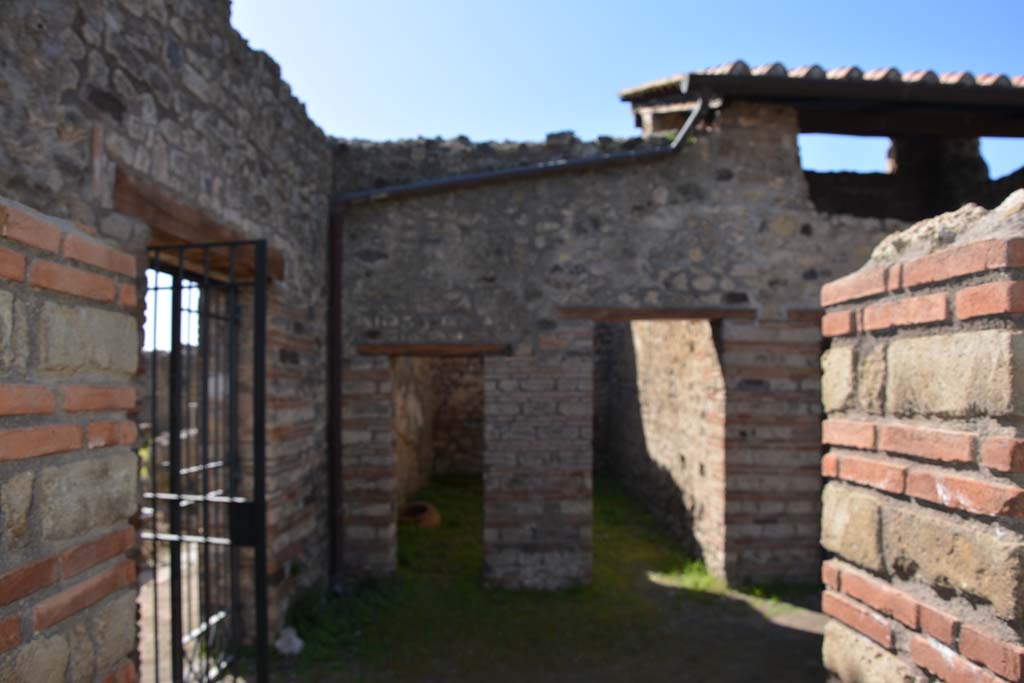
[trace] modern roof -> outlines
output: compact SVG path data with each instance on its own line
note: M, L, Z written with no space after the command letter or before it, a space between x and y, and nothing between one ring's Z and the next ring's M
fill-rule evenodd
M1024 136L1024 75L974 74L966 71L939 73L929 70L900 71L891 67L867 70L852 66L828 69L815 65L787 69L781 62L750 68L744 61L735 61L711 68L661 79L621 91L620 98L632 104L635 111L655 107L661 112L684 109L699 98L729 98L783 103L796 107L801 114L801 129L807 132L849 132L857 134L885 134L889 132L905 132L942 134ZM931 120L902 120L909 116L922 116Z

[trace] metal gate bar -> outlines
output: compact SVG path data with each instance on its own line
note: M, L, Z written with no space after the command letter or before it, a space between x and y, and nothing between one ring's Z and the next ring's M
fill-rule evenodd
M266 243L261 241L151 247L146 302L150 374L148 488L144 493L149 529L142 534L150 543L152 569L146 606L153 613L144 628L141 671L144 682L205 683L238 673L238 653L245 643L255 645L256 681L267 682L268 636L266 593L265 468ZM240 409L243 398L251 398L251 415L244 421ZM250 366L243 367L243 343L251 344ZM168 347L166 370L161 370L160 346ZM244 594L253 604L243 601L242 578L252 576ZM160 651L169 629L169 653ZM245 621L250 607L254 613L254 625ZM169 321L170 339L160 339ZM240 253L251 255L242 268ZM247 384L239 375L249 369Z

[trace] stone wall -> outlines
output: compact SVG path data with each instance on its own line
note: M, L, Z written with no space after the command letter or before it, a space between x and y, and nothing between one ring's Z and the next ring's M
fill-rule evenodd
M578 322L539 336L537 352L527 356L485 358L484 367L485 416L484 495L484 580L502 587L556 589L588 583L591 577L592 535L592 387L593 381L592 324Z
M139 358L139 298L136 288L137 262L133 256L104 245L87 227L49 218L6 200L0 201L0 571L0 681L98 680L107 676L134 676L136 563L124 556L136 546L136 533L130 523L138 508L137 455L131 450L136 441L134 376Z
M888 216L914 221L952 210L968 202L976 202L989 208L997 204L1012 190L1022 186L1019 180L1011 188L1007 182L990 181L987 165L981 155L978 138L943 138L931 136L894 137L889 152L887 173L806 173L812 199L819 210L836 213L847 213L860 216Z
M402 504L413 494L429 482L434 463L434 427L437 410L437 398L434 391L435 361L431 358L398 357L391 361L394 420L394 447L396 462L398 505Z
M515 381L529 382L535 361L548 351L541 339L575 332L578 320L566 318L566 308L628 309L640 317L659 308L722 311L723 368L726 388L740 400L726 412L726 541L721 572L732 580L811 579L818 574L819 439L817 294L822 283L861 265L873 244L904 222L815 212L798 159L795 114L789 109L736 102L723 109L713 126L701 128L679 154L658 162L580 171L349 206L344 215L343 341L346 369L361 367L360 344L446 343L508 345L512 359L489 357L485 364L511 363L525 373ZM393 487L393 467L359 417L352 427L344 457L346 506L362 506L351 498ZM344 167L352 147L335 151L335 191L351 191L365 164L348 173ZM375 528L357 532L381 540L372 557L393 556L385 538L392 523L382 511ZM435 173L407 159L399 171L384 173L382 181L415 180ZM580 559L579 529L567 521L566 554ZM376 400L370 392L365 410L355 395L345 398L351 412L373 412ZM467 148L457 169L477 164L480 148ZM580 496L586 489L582 473L566 490ZM358 568L363 552L349 547L346 562ZM487 430L495 419L489 392L485 403ZM590 410L592 396L588 388L576 396ZM562 485L552 467L549 490ZM540 433L522 416L525 432ZM484 471L495 445L488 440ZM373 518L353 509L358 519Z
M252 51L229 24L229 1L83 0L42 3L28 0L0 3L0 115L5 131L0 140L0 188L12 198L62 217L95 226L102 236L138 256L151 241L221 239L209 226L221 226L237 238L266 238L282 264L282 275L270 284L268 320L267 514L272 628L279 624L293 585L323 578L327 566L326 461L326 261L330 152L325 135L311 122L267 54ZM126 186L146 186L177 204L156 207L125 194ZM156 215L161 225L145 223Z
M835 619L825 632L825 665L841 681L1024 681L1024 523L1024 440L1021 431L1024 402L1024 306L1020 279L1024 270L1024 191L1017 191L991 213L974 205L923 222L885 239L862 270L824 286L821 303L828 308L821 327L833 343L823 358L824 442L829 449L820 466L829 482L823 494L822 544L834 556L823 565L823 609Z
M478 474L482 472L484 448L484 409L483 360L478 357L461 358L440 358L435 360L434 391L437 398L437 409L435 414L433 439L434 453L434 473Z
M476 357L456 357L452 358L399 356L392 359L390 368L393 393L394 443L397 472L397 493L399 505L428 483L434 473L478 474L482 472L484 443L483 421L484 401L482 358Z
M711 321L671 320L608 324L597 335L602 353L597 354L595 397L595 458L598 467L607 469L662 522L717 574L725 573L725 384Z

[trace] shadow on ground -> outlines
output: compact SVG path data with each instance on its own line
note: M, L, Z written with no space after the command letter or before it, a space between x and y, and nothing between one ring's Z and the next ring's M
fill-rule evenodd
M435 482L418 496L436 503L446 520L440 529L402 529L400 533L400 570L395 581L357 588L347 595L326 597L312 590L296 600L288 618L306 641L306 650L298 659L275 659L273 681L434 683L470 681L547 683L556 681L712 683L772 681L821 683L826 677L820 662L822 616L816 612L795 605L787 600L810 601L813 588L780 597L764 586L754 591L768 598L729 591L688 556L639 507L610 482L598 480L595 493L595 557L593 586L554 593L500 591L485 588L480 584L482 506L479 479L448 479Z

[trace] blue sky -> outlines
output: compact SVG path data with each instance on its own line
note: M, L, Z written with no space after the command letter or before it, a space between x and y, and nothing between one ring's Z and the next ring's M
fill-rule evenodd
M865 69L883 66L1016 74L1024 73L1021 28L1024 24L1024 0L906 0L839 2L833 0L694 2L582 0L289 0L233 0L233 24L254 48L265 50L280 63L283 75L312 117L330 135L379 139L468 135L471 139L541 140L549 131L574 130L581 138L636 135L628 106L617 99L618 90L649 80L741 58L752 65L779 60L790 67L817 62L826 68L853 63ZM805 167L822 169L880 170L884 165L887 140L804 135L800 145ZM981 146L994 178L1024 165L1024 140L984 139Z

